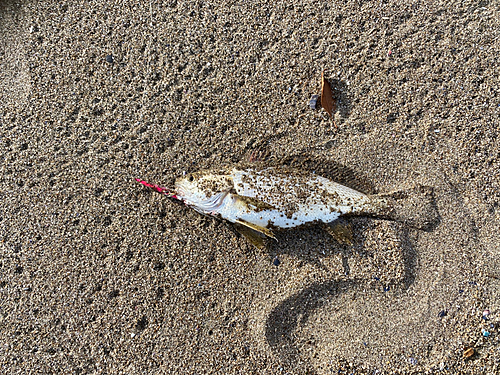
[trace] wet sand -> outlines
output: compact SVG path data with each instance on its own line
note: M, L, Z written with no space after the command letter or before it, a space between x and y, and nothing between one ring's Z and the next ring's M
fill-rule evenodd
M49 2L3 0L0 4L0 363L1 373L143 374L147 373L216 374L362 374L385 373L494 374L500 372L500 233L500 63L500 6L495 2L404 1L374 2L262 2L100 1ZM340 165L367 182L374 192L414 191L422 185L431 189L437 221L425 230L387 220L360 217L346 219L354 230L354 245L341 245L318 227L282 233L264 251L253 248L228 224L203 216L135 183L135 177L169 187L181 173L246 160L252 153L269 162L295 155L308 156L304 167ZM319 94L322 70L339 98L334 123L323 110L312 110L307 103L312 94ZM467 348L476 350L472 357L463 359Z

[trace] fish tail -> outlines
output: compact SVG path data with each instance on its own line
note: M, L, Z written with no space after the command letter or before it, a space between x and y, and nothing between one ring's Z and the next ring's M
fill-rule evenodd
M435 201L434 190L432 187L419 185L409 189L387 193L378 194L370 196L374 210L373 215L377 217L392 220L403 223L416 229L428 231L433 229L440 221L439 215Z

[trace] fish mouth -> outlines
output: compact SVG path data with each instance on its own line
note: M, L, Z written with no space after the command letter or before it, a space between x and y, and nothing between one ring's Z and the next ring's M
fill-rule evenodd
M184 183L183 185L182 181L176 181L175 185L174 186L176 194L178 197L183 199L185 197L186 191L190 190L188 189L184 189Z
M181 199L183 199L184 193L183 189L181 187L177 186L176 185L175 192L176 190L176 195Z

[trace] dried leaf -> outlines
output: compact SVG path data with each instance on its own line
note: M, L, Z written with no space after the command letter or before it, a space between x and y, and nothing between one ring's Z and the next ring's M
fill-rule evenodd
M465 349L463 353L463 358L468 358L472 356L473 354L474 356L474 350L471 346L470 348Z
M328 114L333 118L333 114L336 110L336 102L332 92L331 87L329 83L324 77L324 72L322 72L322 79L321 100L321 104Z

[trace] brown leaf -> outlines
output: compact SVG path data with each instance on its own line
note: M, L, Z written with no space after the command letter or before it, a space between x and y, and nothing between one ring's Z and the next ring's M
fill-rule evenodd
M333 118L333 114L336 110L336 102L332 92L331 87L329 83L324 77L324 72L322 72L322 77L321 100L321 104L328 114Z

